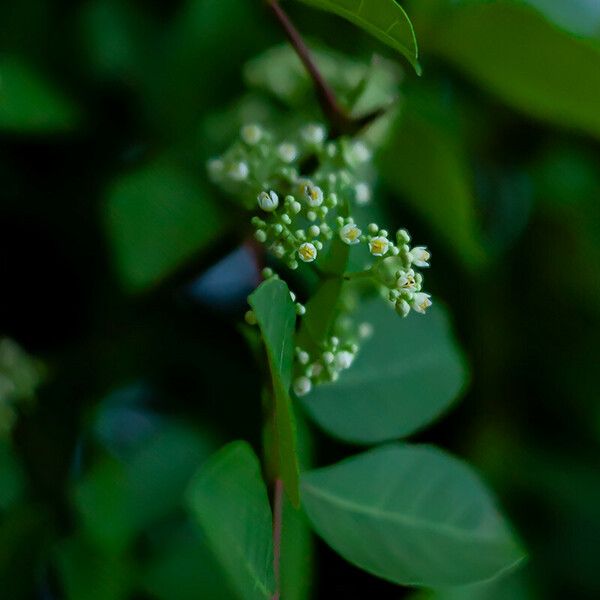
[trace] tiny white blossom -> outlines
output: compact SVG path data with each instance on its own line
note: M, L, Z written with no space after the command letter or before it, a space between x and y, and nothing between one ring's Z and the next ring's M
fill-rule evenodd
M267 239L267 235L265 231L261 229L260 229L255 232L254 236L257 241L261 243L264 243Z
M397 288L400 290L414 290L416 284L415 273L411 268L409 271L401 273L397 280Z
M354 354L348 351L344 350L337 353L335 357L335 366L339 369L347 369L351 366L354 359Z
M263 131L261 127L255 124L249 124L242 127L240 134L243 140L249 145L255 145L260 142L263 136Z
M322 143L325 139L326 132L324 127L320 125L316 124L309 124L302 129L301 134L304 141L309 144L317 145Z
M364 142L360 141L355 141L352 145L350 149L351 154L351 158L355 161L361 163L367 162L371 157L371 152Z
M308 364L310 358L308 353L305 351L300 351L298 354L298 360L300 364L304 365Z
M405 317L409 314L410 310L410 306L407 301L403 299L399 299L395 305L396 311L400 316Z
M308 230L309 235L314 238L319 236L321 232L320 226L316 225L311 225Z
M331 364L335 361L335 356L332 352L328 351L323 353L322 358L323 362L327 365Z
M373 333L373 328L372 324L367 322L364 322L359 325L359 330L358 330L360 338L365 339L371 337Z
M419 292L414 294L411 304L411 307L417 312L423 314L427 311L425 310L433 304L430 299L430 295L423 292Z
M371 199L371 191L369 187L366 183L361 182L361 183L356 184L355 189L355 194L356 202L359 206L363 206L369 203Z
M348 245L352 245L356 244L360 242L361 230L353 223L348 223L340 229L339 234L341 240Z
M318 186L309 183L304 190L305 196L310 207L315 208L321 206L324 198L322 189Z
M306 376L302 376L297 378L294 382L293 387L294 391L297 396L303 396L309 393L312 388L312 384L310 379Z
M268 192L264 191L259 194L257 198L258 205L263 211L267 212L271 212L277 209L279 203L279 199L277 193L272 190Z
M271 250L276 257L278 258L282 258L285 254L285 249L283 245L278 243L274 244L271 248Z
M294 161L297 157L298 152L296 147L293 143L284 142L277 147L277 153L279 157L282 161L286 163L290 163Z
M309 242L304 242L298 249L298 254L300 258L303 262L312 262L316 259L317 255L317 249L313 244Z
M232 179L236 181L243 181L248 177L249 173L249 168L246 162L241 161L232 164L228 170L228 176Z
M428 267L429 265L430 254L424 246L418 246L411 249L409 253L413 264L419 267Z
M207 164L208 171L210 176L214 178L218 176L223 172L224 167L223 160L216 158L208 161L208 166Z
M377 256L384 256L388 251L390 246L390 242L387 238L382 236L378 236L371 239L369 243L369 248L372 255Z
M314 363L308 367L307 371L307 375L311 377L317 377L322 373L323 369L322 363L316 362Z
M396 234L397 238L398 244L402 245L407 243L410 242L411 238L408 232L404 229L399 229Z

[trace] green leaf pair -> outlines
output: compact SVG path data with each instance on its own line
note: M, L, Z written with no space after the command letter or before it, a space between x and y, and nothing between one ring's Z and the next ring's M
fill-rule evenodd
M394 444L370 451L330 467L306 473L302 479L302 495L304 508L315 530L339 553L358 567L398 584L435 587L456 586L487 579L518 564L523 555L489 493L476 475L462 462L433 447ZM271 516L266 487L260 473L260 463L246 442L233 442L209 459L192 483L189 493L189 505L205 532L213 550L219 558L240 598L255 600L272 598L275 588Z
M303 508L314 530L343 557L366 571L398 584L433 587L459 586L488 579L517 565L524 556L486 487L466 464L438 449L422 445L396 444L379 447L326 468L303 473L299 481ZM466 372L441 309L434 310L426 317L401 319L380 301L367 303L357 315L374 325L375 336L363 347L353 367L334 384L323 384L302 400L309 413L324 429L345 441L373 443L405 436L429 423L454 401L464 382ZM224 448L206 463L190 488L190 506L241 598L270 598L276 585L274 576L271 513L258 459L246 443L236 442ZM249 299L265 341L276 396L275 407L280 468L289 498L296 501L298 468L294 418L288 394L294 333L294 311L286 284L276 278L263 283Z

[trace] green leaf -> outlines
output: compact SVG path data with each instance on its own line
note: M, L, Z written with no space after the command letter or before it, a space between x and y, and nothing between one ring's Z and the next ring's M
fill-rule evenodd
M411 314L404 320L378 299L368 302L357 314L357 322L367 321L374 326L374 336L364 343L352 367L335 382L320 385L301 400L310 415L321 427L334 436L355 443L375 443L408 435L430 423L449 407L459 394L465 383L466 371L459 351L453 339L446 315L440 307L434 305L426 315Z
M423 590L412 595L406 600L534 600L538 598L522 575L522 570L519 569L510 573L506 576L499 577L486 582L437 590Z
M482 241L473 187L472 174L468 166L466 155L456 136L445 124L455 116L437 106L433 106L433 117L424 109L424 105L431 103L432 95L410 95L403 110L397 131L379 158L382 176L393 190L400 193L402 198L418 216L422 218L449 251L457 255L467 267L476 268L484 262L486 256Z
M58 133L72 130L78 124L80 117L79 112L75 105L32 67L17 57L8 55L0 56L0 130L30 134L39 134Z
M421 71L418 61L418 48L413 26L407 14L396 0L301 0L305 3L338 15L364 29L372 35L401 53L407 58L419 75Z
M265 343L272 380L275 408L275 422L276 446L278 450L279 474L283 480L285 489L294 507L299 505L299 470L296 446L296 426L289 392L291 381L293 363L295 318L295 309L286 284L279 279L272 279L264 283L247 299L255 314Z
M600 136L600 112L597 107L600 94L600 47L558 29L536 10L518 3L503 1L498 2L460 6L446 14L432 30L429 40L431 50L441 55L511 106L544 120Z
M212 600L230 600L234 595L228 584L227 577L208 545L197 525L186 522L164 532L153 530L150 542L149 558L140 570L139 585L151 598L158 600L196 600L205 598Z
M108 194L106 222L109 239L118 272L123 283L129 290L138 291L156 283L182 265L219 236L223 229L225 218L196 180L181 168L166 162L157 162L120 178L113 184Z
M206 462L190 485L188 496L188 505L205 532L207 540L229 577L240 598L247 600L270 600L274 593L275 585L273 566L273 552L271 514L266 487L262 478L259 462L250 446L242 441L228 444Z
M308 516L318 534L348 561L369 572L398 584L436 587L462 585L490 578L513 567L523 559L523 554L485 486L466 464L433 447L424 446L390 445L353 457L335 465L304 474L302 483L303 503Z

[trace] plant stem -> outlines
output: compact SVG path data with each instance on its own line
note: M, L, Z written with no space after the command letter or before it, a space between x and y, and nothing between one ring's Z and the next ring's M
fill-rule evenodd
M371 123L383 113L386 109L380 109L356 119L352 118L338 102L335 94L319 70L303 38L277 0L267 0L268 5L292 46L312 79L319 102L324 114L331 126L331 137L334 138L344 134L354 134Z
M274 554L275 591L272 600L279 600L280 596L280 573L281 551L282 524L283 512L283 484L281 478L275 480L274 494L273 517L273 532Z

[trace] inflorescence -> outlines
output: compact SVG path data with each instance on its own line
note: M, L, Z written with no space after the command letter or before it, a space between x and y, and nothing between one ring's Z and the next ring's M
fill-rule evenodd
M393 236L374 222L364 226L358 224L352 215L355 208L365 206L372 198L370 160L373 153L361 139L341 138L328 141L326 128L320 124L307 124L285 140L278 140L272 132L256 124L242 126L239 140L221 157L209 161L208 170L214 181L243 201L247 208L258 211L251 219L255 239L292 270L298 269L303 262L318 270L321 257L327 255L336 239L351 247L364 245L373 259L364 271L345 275L347 280L368 278L375 282L403 318L412 310L423 314L431 304L430 295L422 291L423 278L418 269L429 266L430 255L425 246L410 246L411 239L406 230L400 229ZM316 384L337 379L341 371L350 367L358 350L359 334L343 340L335 336L319 342L322 350L319 356L311 356L299 347L296 352L297 377L293 385L296 395L305 395ZM303 316L306 310L291 291L297 314ZM249 323L256 322L250 310L245 317ZM264 271L265 278L276 276L269 268ZM362 324L363 334L369 326Z

